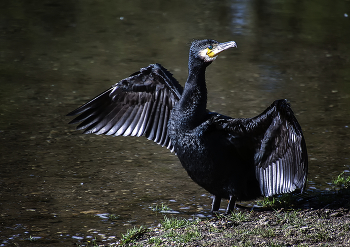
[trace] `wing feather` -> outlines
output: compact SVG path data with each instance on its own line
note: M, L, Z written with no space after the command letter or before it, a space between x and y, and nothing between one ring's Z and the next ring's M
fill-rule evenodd
M138 137L143 135L145 128L147 124L148 118L149 120L150 111L152 104L152 102L146 102L144 112L143 110L139 123L138 121L137 129L139 129L135 135Z
M84 129L84 133L90 133L110 135L139 136L144 136L169 149L173 150L167 131L167 123L169 119L170 113L174 106L179 100L182 94L183 88L172 76L165 68L158 64L152 64L147 67L122 80L107 90L68 114L68 116L73 116L78 115L69 124L74 124L79 123L77 129Z
M261 187L261 193L266 196L271 196L277 194L291 192L298 188L303 190L305 186L308 166L307 153L305 142L301 129L288 103L284 100L280 100L274 102L266 112L259 116L260 123L255 126L264 126L270 117L270 124L268 124L261 143L257 145L255 159L256 174L259 181L263 181L264 186ZM266 170L269 175L261 174L258 170ZM251 132L257 132L252 129Z
M137 132L138 129L136 127L139 121L141 120L142 112L144 108L142 105L140 105L134 108L137 108L137 111L136 111L131 123L130 124L126 130L123 135L126 136L134 136L133 133L133 131Z
M301 128L286 100L277 100L261 114L254 118L242 119L228 119L224 116L218 116L220 124L216 124L217 128L222 128L234 135L245 139L249 145L245 146L246 149L252 150L254 158L254 163L255 175L260 186L261 194L265 196L291 192L298 188L302 190L305 188L308 168L308 163L306 145Z
M160 106L159 101L159 94L158 90L155 94L155 101L153 105L150 113L151 117L149 118L153 121L148 121L147 124L145 132L145 136L150 140L155 140L155 132L157 129L157 125L159 117L158 111Z
M159 144L163 146L167 136L167 124L169 119L170 113L170 112L167 106L165 104L164 109L165 107L164 111L165 115L164 113L163 126L163 127L161 135L161 139L159 140Z

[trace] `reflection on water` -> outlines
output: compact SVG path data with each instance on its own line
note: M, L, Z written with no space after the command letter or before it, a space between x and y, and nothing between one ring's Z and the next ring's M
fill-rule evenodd
M328 182L342 171L349 171L350 82L349 59L349 20L343 11L349 8L349 2L319 1L254 1L151 1L145 2L97 1L67 1L63 4L51 0L39 2L27 1L5 1L0 4L0 115L1 162L0 193L1 222L0 229L0 245L64 246L73 243L85 245L94 239L108 243L116 242L129 227L143 225L157 225L163 214L153 211L152 207L164 203L172 209L175 217L208 217L210 208L210 195L191 181L174 155L144 138L131 138L84 135L67 124L67 113L116 82L150 63L158 62L168 68L181 83L186 79L189 42L194 38L214 38L220 41L236 40L238 48L222 55L208 70L207 76L209 96L208 108L231 116L251 117L265 109L274 99L288 98L303 128L308 147L310 165L308 190L329 188Z

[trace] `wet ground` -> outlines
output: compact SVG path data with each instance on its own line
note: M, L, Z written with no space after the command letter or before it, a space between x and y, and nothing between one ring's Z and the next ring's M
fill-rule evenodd
M82 245L95 238L111 244L133 225L156 225L163 215L152 211L150 207L164 203L170 206L176 215L181 217L208 216L211 202L210 195L191 181L175 156L165 149L144 138L108 137L82 134L66 123L70 121L66 114L123 78L151 63L162 63L181 83L186 80L189 43L192 39L211 38L221 41L235 40L239 46L222 54L206 71L209 95L208 109L235 117L251 117L258 114L276 99L288 98L303 129L309 152L309 179L307 191L330 189L329 182L341 172L350 170L350 61L350 31L350 1L190 1L64 1L24 1L1 1L0 6L0 222L0 246L18 245L66 246L73 243Z

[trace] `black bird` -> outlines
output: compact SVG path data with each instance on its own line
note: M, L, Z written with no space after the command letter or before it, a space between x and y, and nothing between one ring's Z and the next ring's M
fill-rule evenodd
M234 41L220 43L214 40L197 40L192 42L190 49L188 68L188 78L184 88L178 83L166 69L159 64L152 64L145 68L120 81L109 89L68 114L68 116L81 114L69 123L80 123L76 129L85 129L84 133L106 134L104 135L144 136L167 148L176 153L182 165L194 182L213 194L212 211L218 211L222 197L230 200L226 212L231 212L234 208L236 200L248 200L255 199L260 196L270 196L305 188L308 166L306 144L299 124L286 100L276 100L261 114L252 118L233 118L213 112L207 111L207 91L205 79L206 68L215 60L218 54L227 49L237 45Z

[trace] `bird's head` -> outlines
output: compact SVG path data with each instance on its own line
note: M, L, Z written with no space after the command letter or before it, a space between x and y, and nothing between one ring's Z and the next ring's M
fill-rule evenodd
M207 40L197 40L193 41L190 50L190 59L198 59L205 62L206 63L210 63L215 60L219 53L223 52L223 51L233 47L237 47L236 42L232 41L221 43L215 40L205 39Z

